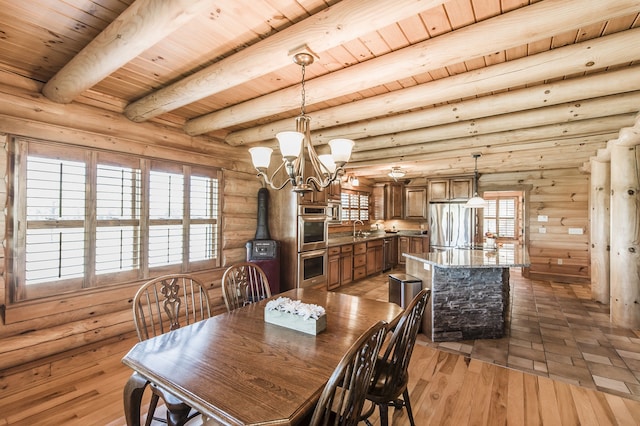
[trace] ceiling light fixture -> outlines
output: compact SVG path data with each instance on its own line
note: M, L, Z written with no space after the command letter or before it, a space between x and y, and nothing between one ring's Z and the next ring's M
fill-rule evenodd
M477 191L478 187L478 178L477 159L482 155L479 153L473 153L472 156L475 160L474 177L474 193L473 197L468 200L465 204L465 207L470 208L485 208L486 202L483 198L479 196Z
M389 177L392 177L396 183L398 179L404 177L406 174L406 172L400 169L402 168L399 167L392 167L391 171L388 174Z
M294 55L293 60L302 69L301 89L302 97L300 114L296 119L296 131L286 131L276 134L283 159L282 163L273 173L270 178L267 174L273 149L268 147L254 147L249 149L254 167L258 172L258 177L262 177L266 183L273 189L279 190L284 188L289 181L292 186L292 191L300 194L312 191L321 191L329 185L344 173L344 167L350 158L354 142L349 139L334 139L329 141L331 154L318 155L311 142L310 129L310 117L305 114L305 70L307 66L313 63L314 59L311 54L303 52ZM284 166L288 178L280 184L274 184L273 180L275 176ZM313 175L305 176L305 164L308 160L313 170Z

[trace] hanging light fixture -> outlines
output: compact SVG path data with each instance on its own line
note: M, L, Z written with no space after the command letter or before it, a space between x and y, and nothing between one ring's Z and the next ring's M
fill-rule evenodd
M404 177L406 174L405 170L404 172L400 167L392 167L391 171L388 174L389 177L392 177L396 183L398 179Z
M258 172L258 177L262 177L265 183L274 189L279 190L284 188L289 181L292 186L292 191L300 194L312 191L321 191L329 185L344 173L344 167L350 157L354 142L349 139L334 139L329 141L331 154L318 155L311 142L310 127L310 117L305 114L305 70L307 66L313 63L314 59L311 54L303 52L294 55L293 60L296 64L301 66L302 74L301 85L302 97L300 114L296 119L296 130L280 132L276 135L283 159L282 163L269 178L267 172L273 150L268 147L254 147L249 149L254 167ZM288 177L280 185L273 182L275 176L283 167ZM307 155L314 173L306 177L304 169Z
M484 208L486 204L485 200L479 196L477 191L478 185L478 178L477 159L482 155L479 153L473 153L472 156L475 160L474 175L474 193L473 197L466 202L465 207L470 208Z

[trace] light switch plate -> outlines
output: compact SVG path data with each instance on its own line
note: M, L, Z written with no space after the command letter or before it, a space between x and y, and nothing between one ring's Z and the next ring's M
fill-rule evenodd
M548 216L546 215L538 215L538 222L548 222Z
M539 229L539 233L543 234L546 233L546 228L544 227L540 227Z
M581 228L569 228L568 231L569 234L574 235L582 235L583 233L583 229Z

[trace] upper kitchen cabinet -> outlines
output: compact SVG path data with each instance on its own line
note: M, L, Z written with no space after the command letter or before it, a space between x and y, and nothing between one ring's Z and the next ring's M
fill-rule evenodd
M429 180L429 201L438 201L465 200L471 198L473 191L473 177L462 177L460 178L454 178Z
M322 191L312 191L304 193L300 196L299 200L299 204L325 204L329 202L340 202L341 192L341 185L339 181L334 181Z
M404 188L404 201L405 219L427 219L427 187L408 187L410 186Z
M403 201L404 193L404 185L401 183L387 183L383 184L378 184L373 187L373 220L379 220L404 219L404 205Z

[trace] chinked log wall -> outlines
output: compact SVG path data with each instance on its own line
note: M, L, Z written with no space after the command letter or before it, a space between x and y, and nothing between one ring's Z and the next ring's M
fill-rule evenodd
M50 102L37 92L38 88L2 85L4 77L0 74L0 91L3 101L0 105L0 130L2 145L0 156L0 173L6 177L7 167L6 142L11 134L130 153L165 159L179 159L192 163L223 168L222 244L221 250L223 268L200 272L196 275L207 285L215 314L225 310L220 287L224 266L244 260L246 255L245 242L254 238L256 224L257 194L260 184L248 162L246 150L213 143L205 138L187 136L178 130L149 123L135 124L119 114L79 104L60 105ZM9 306L5 267L6 251L2 253L0 284L0 306L4 307L0 338L0 389L6 369L75 348L103 340L111 341L134 330L131 307L132 298L141 282L115 288L90 290L70 297L63 296ZM0 185L0 203L5 206L9 187ZM0 226L5 229L6 218L3 214L0 218Z
M119 114L80 104L59 105L48 101L39 94L39 88L15 77L0 74L0 132L107 149L165 159L180 157L186 161L224 167L222 235L222 263L228 265L245 259L245 242L253 238L255 229L256 195L260 185L247 161L246 150L211 143L206 138L188 137L175 129L147 123L134 124ZM4 370L33 361L61 352L100 341L111 342L132 331L131 300L139 282L116 289L93 290L81 295L25 303L7 308L0 331L0 389ZM531 186L530 210L533 220L539 214L549 215L548 234L536 234L538 224L533 221L530 227L532 267L530 272L551 277L588 278L587 235L567 235L567 227L586 228L588 210L587 205L588 177L573 169L515 173L500 173L482 176L482 185L512 187L515 182ZM198 274L208 287L216 313L224 310L220 289L220 280L223 272L221 268ZM0 282L0 306L8 304L6 284L3 273ZM6 176L6 154L0 155L0 169ZM8 188L0 186L0 202L5 202ZM567 259L562 266L557 265L557 258ZM0 216L0 226L5 225L5 216ZM4 256L0 267L4 273Z

